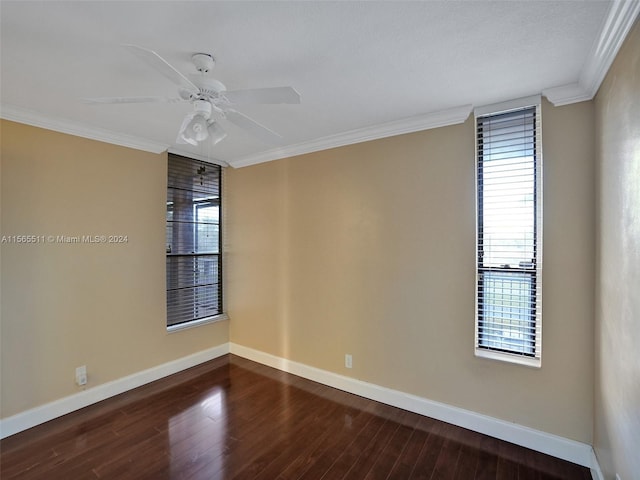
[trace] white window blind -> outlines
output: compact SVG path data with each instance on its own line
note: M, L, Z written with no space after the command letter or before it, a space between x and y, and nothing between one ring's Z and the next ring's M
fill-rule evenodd
M220 230L221 208L221 166L207 163L169 153L168 164L167 211L166 222L166 275L167 297L167 327L175 327L214 317L222 314L222 272Z
M495 113L476 115L477 137L477 287L476 318L476 355L502 359L539 367L541 359L541 337L542 225L540 109L538 105Z

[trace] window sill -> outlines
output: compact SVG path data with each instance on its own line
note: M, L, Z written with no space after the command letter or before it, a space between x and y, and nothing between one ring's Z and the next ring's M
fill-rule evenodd
M217 315L196 320L189 322L171 326L167 327L167 332L170 333L197 327L208 324L214 323L230 319L226 313L221 314Z
M541 368L541 359L532 357L524 357L517 355L511 355L511 354L476 348L475 351L475 356L478 357L501 361L509 363L512 363L535 368Z

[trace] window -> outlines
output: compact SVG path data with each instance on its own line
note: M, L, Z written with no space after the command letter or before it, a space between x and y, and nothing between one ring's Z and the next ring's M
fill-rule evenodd
M475 348L477 356L500 359L532 366L541 366L541 344L542 218L542 167L539 96L515 103L476 110L477 161L477 206L476 339Z
M166 226L166 274L167 296L167 328L172 330L203 323L223 318L222 291L221 234L220 224L221 214L221 166L172 154L169 153Z

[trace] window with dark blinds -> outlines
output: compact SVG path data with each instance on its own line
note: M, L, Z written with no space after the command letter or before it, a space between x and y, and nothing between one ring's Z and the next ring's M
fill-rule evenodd
M502 359L539 367L541 358L541 315L542 191L541 186L542 172L539 104L495 113L476 115L477 142L477 232L476 355Z
M221 166L172 154L169 154L166 223L166 274L167 296L167 327L183 326L196 321L200 322L222 314L222 274L221 251Z

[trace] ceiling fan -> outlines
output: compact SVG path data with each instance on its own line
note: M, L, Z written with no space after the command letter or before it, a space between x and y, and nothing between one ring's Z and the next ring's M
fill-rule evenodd
M87 98L85 102L95 104L144 103L161 102L190 102L194 110L187 114L181 125L176 142L182 144L198 145L198 143L208 139L214 145L226 137L227 133L219 124L218 119L226 119L264 142L274 144L280 140L281 136L247 116L233 109L234 105L253 104L300 104L300 94L292 87L288 86L228 91L221 82L207 75L215 65L214 57L204 53L195 53L191 59L198 73L189 77L180 72L154 51L135 45L124 45L125 48L178 86L178 97L109 97Z

